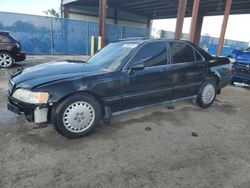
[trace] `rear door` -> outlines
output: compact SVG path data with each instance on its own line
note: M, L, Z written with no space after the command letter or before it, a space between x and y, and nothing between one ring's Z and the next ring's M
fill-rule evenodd
M170 42L171 64L171 69L173 89L173 98L175 99L187 97L195 95L198 93L199 88L207 73L207 64L204 59L192 46L187 43L183 41L172 41L174 42Z
M122 88L123 92L122 103L123 109L126 109L139 106L148 105L154 103L171 99L172 95L171 81L170 76L168 79L166 72L170 68L168 52L167 45L167 41L156 41L147 43L140 47L130 61L127 68L123 71L122 80ZM129 69L139 62L144 62L144 69L135 71Z

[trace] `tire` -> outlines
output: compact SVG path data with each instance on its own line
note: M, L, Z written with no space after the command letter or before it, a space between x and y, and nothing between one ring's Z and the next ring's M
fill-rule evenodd
M0 52L0 67L3 68L8 68L12 66L15 62L14 58L7 52Z
M209 78L203 83L200 89L200 91L197 98L197 102L201 108L207 108L212 105L216 97L217 91L217 85L215 80L211 78Z
M99 123L101 119L101 109L100 105L96 99L90 95L81 93L82 94L76 94L69 97L62 101L56 108L52 115L52 122L56 130L62 135L68 138L72 139L77 138L88 135L93 132L96 127Z

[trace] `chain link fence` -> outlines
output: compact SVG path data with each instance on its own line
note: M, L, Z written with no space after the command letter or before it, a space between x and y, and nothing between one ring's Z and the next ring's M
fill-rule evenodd
M54 55L69 54L75 54L90 55L90 48L91 36L95 36L96 40L95 42L96 44L95 46L97 49L98 28L98 23L78 20L65 19L59 18L29 15L12 13L0 12L0 30L8 31L12 33L17 39L21 41L23 48L28 54L37 55L45 55L50 54ZM119 25L107 24L107 33L106 44L122 38L133 37L149 37L149 29L146 29Z

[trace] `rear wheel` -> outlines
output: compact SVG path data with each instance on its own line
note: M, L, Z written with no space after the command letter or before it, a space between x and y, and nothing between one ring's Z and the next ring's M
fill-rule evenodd
M3 68L7 68L11 67L14 63L14 59L9 53L5 52L0 52L0 67Z
M87 94L76 94L66 99L59 104L55 112L54 117L53 123L55 127L55 128L59 133L68 138L78 138L90 134L100 122L101 114L101 108L99 104L95 99L95 98Z
M210 106L211 106L214 101L216 97L217 89L217 85L215 80L213 79L207 79L203 84L197 98L197 101L200 107L201 106L202 108L206 108Z

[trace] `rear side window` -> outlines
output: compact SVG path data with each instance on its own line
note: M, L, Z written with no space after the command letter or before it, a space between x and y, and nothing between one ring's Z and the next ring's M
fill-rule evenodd
M11 40L8 36L2 35L0 35L0 42L4 43L8 43L12 41Z
M188 62L194 62L195 60L194 52L192 47L187 44L183 42L171 42L170 44L171 52L174 64Z
M144 62L145 67L152 67L156 66L165 65L167 64L167 60L168 56L167 51L167 43L163 41L159 41L161 42L154 42L143 45L135 55L132 59L132 64L134 64L138 63L142 61Z

